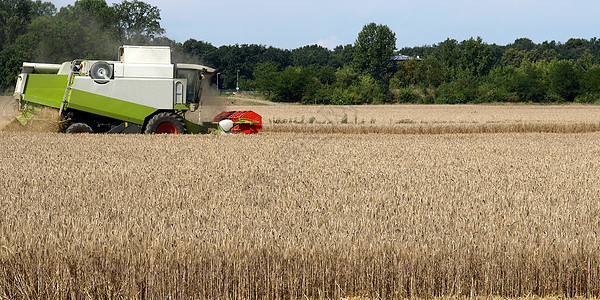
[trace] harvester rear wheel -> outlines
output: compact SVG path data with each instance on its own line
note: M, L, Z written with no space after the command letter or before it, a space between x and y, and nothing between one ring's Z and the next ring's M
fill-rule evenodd
M65 133L93 133L93 130L88 124L84 123L72 123L65 131Z
M148 122L146 126L145 133L150 134L156 133L157 134L182 134L186 132L186 128L184 123L180 116L169 112L162 112L152 117Z

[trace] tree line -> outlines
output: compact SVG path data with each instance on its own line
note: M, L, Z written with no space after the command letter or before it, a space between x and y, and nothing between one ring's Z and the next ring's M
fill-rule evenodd
M160 26L160 8L137 0L126 0L109 6L105 0L80 0L57 11L52 3L39 0L4 0L0 4L0 89L11 91L22 61L49 62L55 63L80 58L116 60L118 46L125 44L148 45L166 45L173 48L174 61L200 63L216 68L220 74L209 79L220 88L260 91L274 101L320 104L423 103L546 102L573 102L596 103L600 98L600 40L596 39L571 39L564 43L552 41L538 44L527 38L520 38L507 45L488 44L478 37L462 41L448 39L437 44L403 48L396 52L396 35L388 26L371 23L364 26L353 44L341 45L331 50L313 44L291 50L256 44L226 45L217 47L206 41L192 39L179 43L164 36L164 29ZM402 61L394 61L390 58L400 53L414 58Z
M383 50L363 42L361 35L368 35L367 41L375 40L370 27L378 27L380 31L391 31L384 25L367 24L355 43L330 50L315 45L302 47L291 51L269 48L258 45L241 45L213 47L201 41L189 40L184 44L186 51L214 65L226 75L220 77L220 88L235 88L236 67L240 70L240 89L264 91L273 101L287 101L322 104L414 103L443 104L504 102L533 103L567 102L596 103L600 98L600 39L570 39L566 43L548 42L537 44L525 37L507 45L488 44L478 37L459 42L450 38L435 45L407 48L396 51L388 49ZM414 57L404 61L391 61L389 57L399 53ZM252 62L247 61L248 56L236 55L241 52L256 53ZM225 62L217 59L230 55L235 56ZM392 46L396 42L391 34L387 38ZM268 59L275 50L278 54L276 59ZM194 45L203 45L200 49Z
M52 3L39 0L1 0L0 5L0 91L10 91L13 87L23 61L36 62L58 63L75 59L95 59L116 60L118 45L129 44L168 44L173 42L161 36L165 31L160 25L160 10L156 7L138 0L126 0L110 6L103 0L80 0L59 10Z

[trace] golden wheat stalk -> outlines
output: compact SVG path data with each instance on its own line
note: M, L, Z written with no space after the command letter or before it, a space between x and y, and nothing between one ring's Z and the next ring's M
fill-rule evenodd
M600 297L600 168L594 154L600 150L600 133L554 134L531 133L441 134L436 135L271 133L249 136L71 135L47 133L0 132L0 299L31 298L335 298L350 297L387 298L451 296L573 296Z

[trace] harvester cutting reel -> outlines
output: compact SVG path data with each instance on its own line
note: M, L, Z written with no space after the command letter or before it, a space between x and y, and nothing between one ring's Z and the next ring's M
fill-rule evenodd
M252 111L225 111L217 115L214 119L214 123L218 124L219 130L222 134L237 133L242 133L249 134L258 133L262 128L262 117L258 114Z

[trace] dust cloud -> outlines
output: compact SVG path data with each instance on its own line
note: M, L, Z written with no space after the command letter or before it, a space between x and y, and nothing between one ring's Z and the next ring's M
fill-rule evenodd
M193 112L187 111L184 117L189 121L207 127L214 127L212 123L215 116L222 112L227 110L228 103L219 96L219 92L216 86L211 84L213 74L209 74L203 80L203 89L201 97L199 109ZM175 47L172 51L172 61L178 63L187 63L191 64L206 65L199 58L186 53Z
M207 127L211 127L214 117L220 113L228 110L228 102L219 96L219 92L216 87L216 85L210 85L211 76L204 79L204 86L203 91L201 97L200 108L194 112L190 112L186 113L186 119L190 121Z
M19 113L18 101L12 96L0 96L0 130L1 130L11 123Z
M43 107L38 111L36 111L33 117L29 119L26 125L22 125L16 118L20 113L18 103L13 96L0 96L0 131L27 132L61 132L60 119L57 108Z

